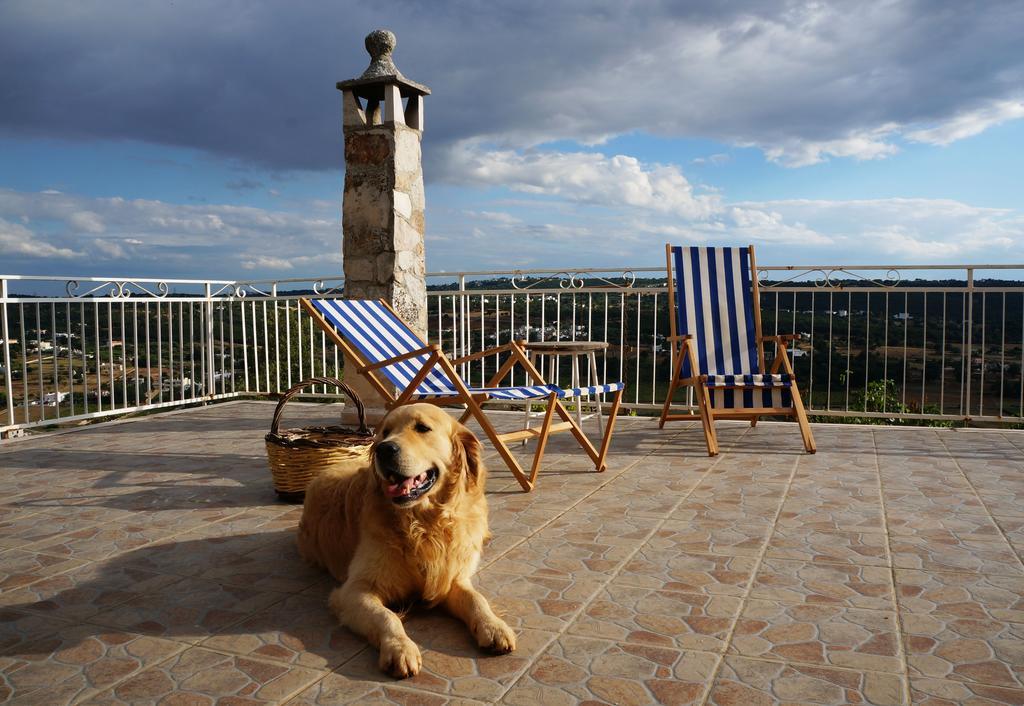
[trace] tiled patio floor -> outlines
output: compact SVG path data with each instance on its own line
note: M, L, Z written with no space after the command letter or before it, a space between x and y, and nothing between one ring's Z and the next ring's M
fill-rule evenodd
M660 431L649 419L623 418L607 473L593 474L562 436L553 442L536 492L524 495L492 454L489 490L493 534L477 583L519 634L518 651L502 657L480 655L463 626L438 611L416 611L407 617L408 631L424 650L424 672L400 683L377 672L375 651L334 623L324 604L332 581L301 563L292 544L300 509L274 502L262 442L273 407L266 403L235 403L0 445L3 490L0 511L0 696L16 703L263 703L540 703L879 704L1024 704L1024 433L816 426L819 454L805 456L793 425L721 425L722 455L706 458L699 429L687 424ZM296 404L290 418L323 422L328 407Z

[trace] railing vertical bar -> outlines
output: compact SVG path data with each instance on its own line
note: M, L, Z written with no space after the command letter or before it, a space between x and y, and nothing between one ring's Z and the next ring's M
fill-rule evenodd
M289 390L293 384L292 380L291 339L291 322L290 305L286 299L285 304L285 315L286 371L286 385ZM301 307L297 300L296 305L296 309L297 321Z
M25 322L24 305L19 303L19 329L21 345L22 371L23 405L24 412L23 416L26 424L30 423L29 406L29 379L27 365L28 354L27 345L27 340L25 334ZM83 336L83 356L85 351L84 334Z
M56 313L57 303L50 303L51 325L51 351L53 366L53 377L55 401L55 411L57 420L61 418L60 390L59 379L59 358L58 354Z
M157 340L156 356L157 366L157 390L158 400L163 403L163 358L162 329L162 307L159 300L156 305L156 318ZM170 305L168 302L168 309Z
M985 390L986 354L986 332L987 306L987 293L981 290L981 333L980 356L980 372L978 388L979 397L978 406L978 416L984 415L983 402Z
M304 370L304 351L303 338L302 307L297 305L297 320L296 331L298 359L298 381L305 379Z
M608 321L610 296L609 292L605 292L603 298L604 298L603 307L603 324L601 340L608 341ZM601 382L607 382L607 375L608 353L610 346L605 348L602 354L601 377Z
M486 326L485 313L486 298L480 294L479 303L480 337L480 351L486 350L485 339L485 330ZM486 387L485 370L486 364L484 359L480 359L480 387Z
M37 303L35 313L37 353L37 361L38 369L36 378L38 383L40 416L42 420L46 420L46 412L44 403L44 389L43 376L42 353L42 317L40 304ZM99 349L98 318L97 313L97 349Z
M141 403L139 391L140 382L139 369L138 324L139 326L138 315L138 303L133 301L133 328L133 358L134 376L135 398L135 406L140 406Z
M326 332L318 327L314 331L314 335L319 337L319 343L321 370L321 376L327 377L329 374L327 367L327 353ZM331 391L327 385L321 385L321 389L322 393L327 394Z
M497 294L495 301L495 317L494 338L493 345L497 346L501 345L503 340L502 317L502 303L504 298L502 294ZM501 362L501 358L500 354L496 354L492 357L496 372L500 368ZM508 315L510 319L511 316L511 308L509 308ZM509 299L509 306L511 307L511 302Z
M513 341L517 339L516 332L515 318L516 298L515 292L511 292L509 298L509 333L508 340ZM510 375L509 386L516 386L515 377L515 368L513 368Z
M923 328L922 335L922 368L921 391L921 399L920 408L923 413L926 405L926 387L927 373L928 343L927 333L928 313L928 292L923 293L923 319L922 324Z
M233 395L237 390L236 382L235 345L235 340L234 336L235 332L234 321L234 303L231 299L227 299L227 304L229 331L228 335L230 341L229 352L230 372L231 388Z
M342 367L342 362L339 353L338 346L332 345L331 348L333 356L334 370L334 377L341 379L343 374ZM321 335L325 338L323 330Z
M263 318L264 364L264 392L270 392L271 388L270 381L270 364L269 359L270 351L268 331L267 299L262 299L261 306Z
M852 348L853 293L848 291L847 296L848 301L846 314L847 324L846 355L845 386L845 396L844 411L850 411L850 380L851 376L850 372Z
M151 401L152 395L152 379L151 356L150 310L148 301L144 303L144 315L145 321L144 330L146 371L146 399L147 403Z
M904 320L903 324L904 328L903 354L902 389L901 404L905 406L906 402L907 376L908 340L908 333L910 325L909 302L909 293L904 292Z
M651 371L651 403L657 403L656 394L657 362L658 350L657 352L658 342L658 315L658 292L653 292L653 329L651 343L652 358Z
M1019 381L1018 417L1024 418L1024 290L1021 293L1021 347L1020 345L1021 355Z
M120 302L120 318L121 352L122 368L121 372L122 384L122 397L125 408L128 406L128 390L127 385L128 381L126 341L125 313L126 309L124 301Z
M459 314L464 307L463 299L465 295L463 290L464 284L464 277L460 276L460 282L459 289L456 294L453 294L451 301L452 323L452 350L455 357L461 357L462 345L461 346L462 335L461 331L462 323L461 318ZM459 374L465 379L467 369L467 365L464 361L460 366Z
M792 297L792 319L790 329L792 332L797 333L797 308L798 310L797 292L795 290ZM795 358L791 361L795 364Z
M215 349L214 341L216 327L215 323L211 284L206 282L203 293L204 297L201 309L201 321L203 325L203 335L201 341L201 352L203 364L204 394L209 398L216 394Z
M436 340L443 350L454 350L447 347L443 336L443 328L442 324L443 314L443 310L442 295L438 294L435 298L437 306L437 315L436 319L437 323ZM428 293L428 309L429 305L430 297ZM428 327L430 318L428 310Z
M940 414L944 414L944 406L945 398L944 393L945 373L946 339L948 323L947 307L948 301L948 293L942 292L942 324L941 341L940 364L941 373L940 374Z
M774 306L773 335L779 335L779 312L781 292L776 291L774 294ZM792 332L796 334L795 327Z
M864 351L865 362L864 391L863 411L867 411L868 393L868 388L870 369L870 320L871 316L870 297L870 292L866 292L866 310L865 315L866 327Z
M118 331L118 325L115 321L115 317L117 310L113 305L112 301L106 301L107 348L108 350L109 384L110 410L116 410L119 406L117 400L117 373L115 357L116 340L114 336ZM121 407L127 406L122 402Z
M888 347L889 340L888 336L889 330L890 306L890 292L886 291L885 293L884 318L884 323L883 330L884 334L883 345L883 363L882 412L888 412L888 381Z
M1001 325L1000 330L1001 334L1000 353L1000 362L999 407L997 413L1001 417L1004 413L1004 399L1005 377L1005 341L1006 319L1006 298L1007 294L1004 290L1001 294L1002 307L1001 316Z
M252 337L253 361L253 378L254 388L249 391L256 392L260 392L261 382L260 367L259 332L257 317L257 303L251 300L250 305L251 335Z
M215 349L215 364L213 368L214 390L216 391L217 374L220 378L220 393L225 395L226 391L225 356L224 321L224 311L225 307L222 300L218 300L218 304L214 308L216 319L215 325L217 345Z
M5 391L7 414L7 423L12 426L15 424L14 399L12 368L10 349L9 320L8 305L7 300L9 296L8 280L0 278L0 300L2 327L0 334L3 339ZM24 360L25 340L23 336L20 340Z
M964 351L966 358L962 373L963 396L967 399L961 402L961 410L969 419L972 384L973 340L973 314L974 272L973 268L968 268L967 287L966 298L964 304L964 325L966 329L964 340Z
M588 292L587 311L587 341L593 341L593 294ZM588 386L596 385L598 381L592 379L593 372L590 365L586 365Z
M308 339L309 343L308 356L310 376L316 376L315 362L314 337L314 325L312 317L307 317L308 323Z
M546 297L543 293L539 295L540 297L540 309L541 313L540 334L540 340L543 342L546 338ZM548 382L553 382L549 380Z
M466 279L464 274L460 274L459 281L459 313L458 322L460 341L457 355L462 356L469 354L468 318L468 311L470 304L466 290ZM461 372L465 379L469 379L468 374L470 370L468 362L463 364L463 368Z
M67 348L68 372L68 380L70 403L70 416L75 416L75 382L74 367L73 344L71 316L71 306L70 301L65 303L65 325ZM9 370L9 363L6 368Z
M175 385L174 356L174 316L175 302L170 301L167 303L168 331L167 341L168 345L168 370L169 380L168 382L170 403L175 401Z
M530 307L531 297L529 292L524 292L525 306L525 333L523 337L528 343L531 338L532 325L530 315ZM528 375L524 374L524 384L528 384L531 382Z
M195 363L195 346L196 342L195 333L195 304L191 299L188 303L188 331L189 347L188 351L189 355L190 385L190 399L194 400L196 396L197 383Z
M625 302L625 292L620 293L620 305L619 350L619 380L625 381L625 347L624 342L626 309Z
M275 290L275 296L273 300L274 322L274 348L275 354L274 358L275 374L275 392L281 393L281 378L280 335L280 325L279 310L281 302L277 299ZM287 308L287 300L284 300L284 304Z
M634 402L639 404L640 372L641 327L640 304L640 299L641 295L638 291L636 294L636 308L637 312L636 323L636 337L635 356L636 360L635 367L635 372L636 378L633 386L635 390L634 398Z
M559 341L562 339L562 293L558 292L555 296L555 335L554 340ZM553 382L557 385L561 379L562 374L561 363L562 361L561 356L555 356L555 379L547 382ZM569 282L571 282L571 276L569 276Z
M201 387L197 388L201 391L201 396L207 396L212 394L212 387L209 383L206 362L206 352L204 343L207 338L206 332L207 326L205 315L206 302L192 302L190 314L190 332L198 329L198 336L193 336L192 349L193 362L198 350L199 364L199 380L201 380ZM193 390L197 387L194 381ZM195 382L195 374L192 378Z
M829 292L829 303L828 328L829 332L828 339L827 380L826 389L826 401L825 410L831 410L832 369L833 349L833 333L834 303L834 294L831 289Z
M181 387L179 401L185 401L185 366L184 359L185 347L184 324L184 302L179 300L178 305L178 337L179 345L178 349L179 359L179 376ZM190 390L194 380L190 379Z
M813 398L814 348L814 341L816 318L816 294L813 290L811 293L811 314L809 342L810 349L809 362L810 369L808 377L809 381L808 392L808 402L807 406L813 408ZM795 356L796 346L793 346ZM795 358L793 362L795 368Z
M240 298L239 305L241 320L242 346L243 354L244 376L243 375L244 385L244 392L250 392L249 379L249 370L248 357L249 359L247 326L245 300Z

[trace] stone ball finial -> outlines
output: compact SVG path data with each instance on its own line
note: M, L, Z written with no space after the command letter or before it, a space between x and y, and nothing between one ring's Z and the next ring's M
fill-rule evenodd
M396 36L391 31L384 29L378 29L369 33L365 39L365 46L372 59L376 60L382 56L391 54L397 43Z
M402 76L391 58L391 54L397 43L396 35L387 29L378 29L371 32L366 36L364 44L371 57L370 65L360 78L365 79L383 77L398 77Z

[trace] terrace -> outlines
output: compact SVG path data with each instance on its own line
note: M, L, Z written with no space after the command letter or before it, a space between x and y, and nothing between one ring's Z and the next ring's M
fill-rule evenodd
M399 683L377 672L375 651L337 625L325 607L331 580L301 564L292 544L300 509L275 502L261 444L274 405L257 401L228 402L12 441L0 446L6 489L0 511L0 697L20 703L156 703L172 696L188 703L211 703L218 698L277 703L643 703L1020 703L1024 698L1024 474L1024 432L817 424L818 455L802 454L793 424L722 424L722 455L708 459L698 427L686 423L660 432L648 417L623 417L605 474L592 473L562 437L553 439L538 489L527 495L492 455L488 491L492 532L477 583L520 635L517 652L499 657L480 655L463 626L439 611L416 609L407 618L408 631L424 650L424 672ZM337 407L299 403L289 415L306 423L330 421Z
M947 703L1024 701L1024 565L1024 444L1021 371L1024 290L1003 265L894 272L886 268L760 268L765 331L805 333L793 360L816 424L819 454L803 455L793 425L721 425L722 455L708 459L697 425L682 424L660 431L648 416L663 394L667 369L665 289L658 270L433 274L427 296L429 336L454 354L467 354L510 338L609 341L600 372L630 385L607 472L595 475L562 437L553 439L537 491L526 495L495 458L488 487L492 533L478 583L521 636L518 651L502 658L479 655L463 626L437 611L416 610L408 617L409 633L425 650L424 673L399 683L377 673L374 650L338 626L325 607L331 580L300 563L291 541L300 510L275 501L262 447L276 395L311 375L343 376L344 362L296 304L302 293L336 294L341 281L226 282L0 277L4 405L0 406L0 464L8 487L0 507L0 694L19 703L156 702L171 694L203 703L218 697L294 703L384 702L631 703ZM332 420L338 407L294 402L285 419L293 427ZM901 426L828 425L830 418L852 418ZM498 364L488 358L464 373L481 380ZM331 403L334 391L316 387L306 399Z

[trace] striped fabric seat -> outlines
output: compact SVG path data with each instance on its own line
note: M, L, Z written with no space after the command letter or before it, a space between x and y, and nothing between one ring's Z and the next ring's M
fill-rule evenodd
M763 386L717 386L708 385L710 403L713 409L736 409L761 407L778 409L792 407L791 383Z
M309 301L337 331L342 336L351 342L369 363L378 363L425 348L426 344L402 321L379 301L365 300L314 299ZM548 397L554 392L558 398L570 398L621 390L625 385L619 382L589 387L562 389L555 385L536 385L489 387L469 387L469 392L501 400L526 400ZM405 390L420 372L429 358L428 352L382 367L380 372L399 389ZM417 399L456 397L460 394L451 380L440 368L434 367L418 385L413 397Z
M711 387L754 388L788 387L792 386L792 377L784 373L778 374L723 375L711 375L707 376L706 386Z
M667 421L688 419L690 415L672 413L674 394L681 388L690 388L703 426L709 455L715 455L720 451L714 426L717 419L746 419L754 426L761 416L791 416L797 419L806 450L813 454L816 448L787 349L789 340L798 340L799 336L774 336L769 338L777 347L771 370L765 370L764 339L761 335L758 286L753 247L685 247L665 245L670 307L670 327L673 356L673 371L659 422L662 428Z
M699 370L692 371L689 359L683 361L682 378L697 374L717 376L724 375L755 375L761 373L752 300L750 263L747 248L726 248L671 247L676 273L676 332L693 336Z
M554 391L557 398L572 398L612 392L624 389L624 383L618 382L579 388L560 388L554 385L503 387L468 387L469 392L476 394L486 394L494 399L515 400L535 399L548 396ZM455 396L459 393L454 390L439 392L420 393L416 395L416 399L450 396Z

